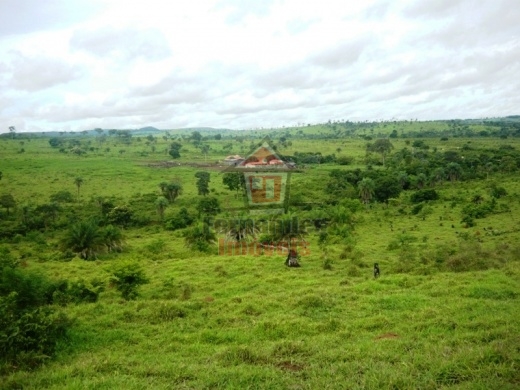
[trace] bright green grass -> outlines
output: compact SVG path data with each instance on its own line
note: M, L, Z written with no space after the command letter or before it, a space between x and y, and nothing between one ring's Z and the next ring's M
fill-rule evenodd
M432 213L424 218L399 213L400 208L410 211L406 193L388 206L374 205L355 214L357 222L348 243L355 245L355 258L340 259L347 241L329 246L327 256L332 262L332 270L325 270L315 234L310 236L311 254L302 258L301 269L285 269L283 255L258 257L201 255L185 248L180 232L166 232L158 225L125 231L127 246L122 254L103 255L97 262L76 260L66 263L47 260L56 252L61 232L44 232L39 243L33 236L8 245L13 252L25 258L27 269L58 279L109 279L111 269L124 261L136 261L144 266L151 283L141 288L141 297L135 302L124 302L114 288L107 288L96 304L71 305L62 309L74 320L69 339L61 345L57 356L35 371L17 371L0 379L0 388L49 389L244 388L273 389L357 388L434 389L442 388L511 389L520 386L520 258L518 249L520 205L517 175L494 174L490 180L444 184L438 188L442 199L432 204ZM75 194L74 177L84 177L80 200L84 205L91 196L114 196L124 203L139 193L159 195L158 183L180 178L185 191L167 212L168 216L184 205L192 209L197 199L194 175L200 168L184 165L173 168L151 168L147 164L170 159L163 151L169 143L159 138L155 154L142 142L124 146L111 139L100 150L81 157L60 153L49 146L46 138L24 141L25 154L15 152L21 147L18 140L0 140L0 193L12 193L19 203L47 203L50 195L65 188ZM490 215L467 230L460 223L462 206L477 192L487 196L486 187L492 180L507 188L508 196L498 202L507 204L512 212ZM431 257L442 246L498 258L498 269L457 273L438 272ZM354 156L354 167L363 167L366 141L358 139L308 141L292 138L292 146L280 152L293 155L295 151ZM308 202L320 202L329 170L343 167L325 164L293 175L292 190ZM457 150L469 141L474 148L490 148L505 144L518 145L517 140L451 138L447 143L436 139L423 139L432 149ZM242 204L222 185L217 166L212 170L211 187L225 208ZM374 128L374 134L402 129L415 131L444 123L399 123ZM180 163L203 163L205 159L193 146L185 142ZM227 155L220 148L231 140L212 141L207 161L219 161ZM415 238L408 252L387 247L404 233ZM232 153L248 153L250 141L272 131L265 131L234 145ZM412 254L414 268L404 273L400 270L403 257ZM383 277L374 281L371 274L374 261L380 264ZM332 131L326 126L302 129L309 134ZM396 151L406 146L404 139L392 140Z

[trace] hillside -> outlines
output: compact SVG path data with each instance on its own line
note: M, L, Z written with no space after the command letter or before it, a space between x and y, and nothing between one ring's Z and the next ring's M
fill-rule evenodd
M512 118L477 122L453 120L428 122L410 121L355 123L347 121L286 128L241 131L200 129L159 131L145 127L143 135L123 130L72 135L33 136L28 134L0 138L0 354L0 388L158 388L403 388L516 388L520 382L520 235L519 216L520 125ZM223 159L230 154L246 156L261 145L266 135L279 156L296 164L286 184L285 215L247 213L249 191L259 190L226 170ZM284 267L289 244L299 252L300 268ZM380 266L380 278L373 278L374 262ZM245 253L253 245L260 253Z

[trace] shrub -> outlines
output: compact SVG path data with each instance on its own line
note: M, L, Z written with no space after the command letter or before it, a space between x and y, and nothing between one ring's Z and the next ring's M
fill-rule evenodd
M425 201L435 200L439 199L439 196L436 190L432 189L421 189L412 194L410 200L414 203L419 203Z
M51 202L60 203L71 203L75 200L73 195L70 191L64 190L62 190L50 196L50 200Z
M181 208L178 213L169 219L165 223L165 228L169 230L174 230L183 229L191 225L194 221L194 217L190 215L186 208Z
M122 295L125 300L132 300L137 298L138 294L137 290L140 285L146 284L149 282L142 267L136 263L127 263L114 270L111 278L111 282Z
M54 353L58 340L64 336L69 323L68 319L62 314L58 314L46 304L51 303L53 293L60 285L52 283L40 275L26 273L18 268L18 263L6 248L1 248L0 253L0 366L0 370L15 365L33 367L40 363Z

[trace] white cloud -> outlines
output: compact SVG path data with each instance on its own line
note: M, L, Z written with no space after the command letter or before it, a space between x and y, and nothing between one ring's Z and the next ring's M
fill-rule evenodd
M186 126L207 126L236 128L313 123L330 119L436 118L514 115L520 102L518 91L520 77L520 9L507 0L483 0L477 8L471 0L418 0L322 1L276 0L263 1L211 0L202 2L149 0L145 2L114 0L76 0L73 6L65 0L50 0L45 4L35 0L6 0L0 4L0 12L11 17L0 29L0 132L16 121L20 130L82 129L92 127L133 128L150 125L166 128Z

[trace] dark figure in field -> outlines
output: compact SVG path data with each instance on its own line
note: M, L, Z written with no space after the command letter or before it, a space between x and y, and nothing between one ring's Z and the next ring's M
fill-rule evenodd
M289 267L300 267L300 265L298 261L298 256L296 251L292 249L291 249L285 262L285 265Z
M378 278L380 275L380 270L378 264L379 263L374 263L374 278Z

